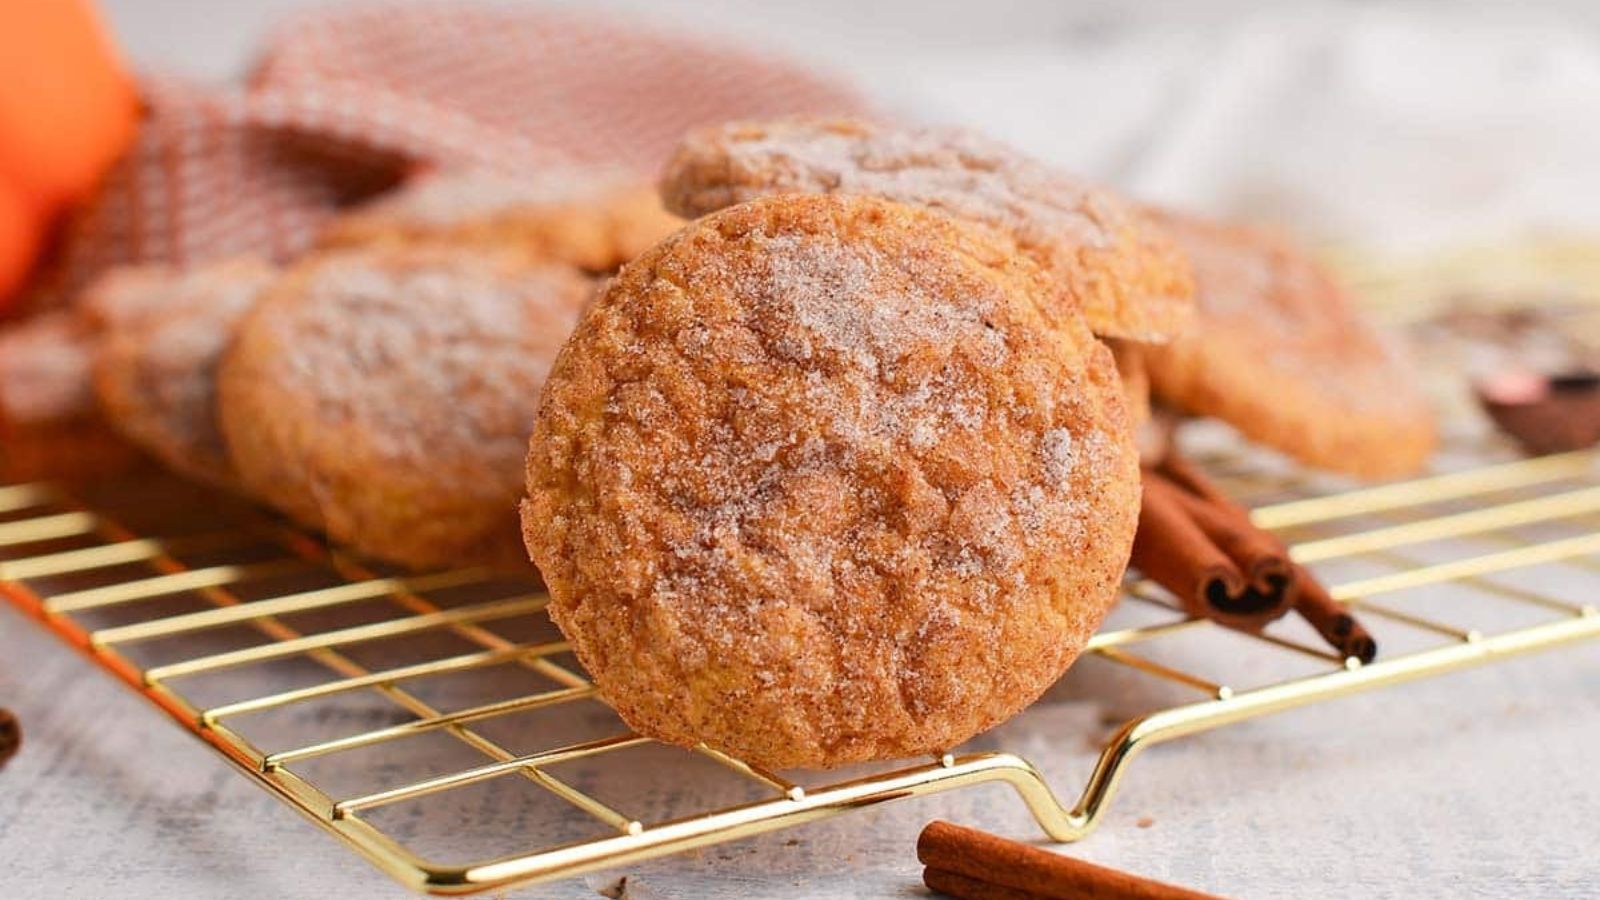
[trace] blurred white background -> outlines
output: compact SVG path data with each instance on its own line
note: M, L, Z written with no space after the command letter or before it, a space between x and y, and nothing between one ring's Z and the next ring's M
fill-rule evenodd
M985 0L977 3L845 0L799 3L780 0L604 0L566 5L615 13L686 31L708 33L806 60L851 81L895 115L972 124L1037 153L1150 198L1287 226L1309 237L1408 251L1541 233L1600 234L1600 3L1246 2ZM273 23L291 10L318 5L304 0L101 0L114 28L136 65L220 79L239 74Z

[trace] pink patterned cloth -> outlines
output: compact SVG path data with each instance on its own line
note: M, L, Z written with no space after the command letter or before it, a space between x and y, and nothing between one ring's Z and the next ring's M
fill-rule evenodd
M703 42L587 14L457 3L354 6L304 15L279 29L244 88L215 88L157 76L142 81L145 116L135 145L111 172L97 198L70 220L55 258L36 283L33 307L61 303L111 266L144 262L187 263L249 252L282 259L303 250L335 211L387 188L417 166L482 166L515 172L581 165L633 168L650 177L686 128L727 119L785 114L861 112L859 96L800 68L734 47Z

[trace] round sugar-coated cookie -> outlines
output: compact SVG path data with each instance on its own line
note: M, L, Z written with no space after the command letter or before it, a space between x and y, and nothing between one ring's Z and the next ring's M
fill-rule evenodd
M1156 214L1192 260L1197 284L1198 316L1191 332L1173 343L1144 351L1154 398L1181 412L1223 419L1247 437L1317 466L1370 479L1411 474L1423 466L1436 444L1435 424L1420 379L1395 341L1369 326L1334 277L1297 246L1266 232L1165 211Z
M1185 260L1164 233L1147 221L1140 210L1105 190L970 131L943 127L900 127L857 120L782 119L731 123L691 132L681 143L663 175L662 194L668 208L684 216L696 216L759 196L794 192L869 195L940 210L1002 232L1044 269L1061 292L1061 302L1081 310L1094 333L1146 342L1163 342L1184 330L1192 315L1192 285Z
M97 408L92 389L92 367L101 336L76 310L55 310L0 327L0 483L55 479L90 480L119 476L144 466L148 460L110 428Z
M568 266L532 261L522 254L439 247L396 245L326 253L301 262L282 277L243 320L219 377L219 411L231 458L245 490L305 524L374 557L417 568L479 564L526 569L516 515L527 439L546 372L592 292L592 281Z
M682 225L681 220L665 211L653 186L615 172L573 169L521 177L482 170L450 170L422 175L401 187L335 219L320 236L323 246L350 246L377 242L475 244L518 248L538 257L566 262L594 272L610 272Z
M1139 473L1121 388L1110 354L1076 317L1053 323L1040 311L1051 290L1036 266L991 235L934 212L867 197L796 195L753 200L701 219L623 268L587 313L551 373L530 444L523 536L551 591L551 612L607 701L640 733L685 746L700 742L760 765L818 767L941 751L1008 718L1032 702L1071 664L1116 598L1136 523Z
M179 474L214 486L232 488L237 484L217 420L216 376L221 357L239 321L278 274L275 266L255 258L239 258L183 269L148 267L118 274L92 291L93 312L107 323L94 366L94 385L104 415L126 438Z

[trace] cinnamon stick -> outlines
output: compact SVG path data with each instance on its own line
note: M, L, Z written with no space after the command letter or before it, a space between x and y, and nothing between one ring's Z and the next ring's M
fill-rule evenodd
M1205 499L1219 506L1234 511L1248 519L1248 511L1219 488L1196 466L1185 457L1173 451L1165 456L1157 467L1158 472L1190 493Z
M968 900L1148 900L1218 900L1212 895L1158 882L943 821L931 822L918 839L918 859L925 864L924 881L930 889Z
M1245 511L1231 503L1222 504L1179 488L1177 495L1190 516L1219 549L1239 566L1255 595L1251 603L1237 611L1251 617L1253 627L1259 627L1287 613L1293 604L1292 588L1293 574L1287 548L1275 536L1253 525Z
M1271 535L1251 525L1245 515L1193 495L1156 472L1146 470L1143 481L1143 506L1131 564L1177 596L1189 614L1209 618L1231 627L1257 631L1292 608L1292 573L1286 550Z
M1000 885L948 871L929 867L924 870L923 877L924 884L932 891L962 900L1047 900L1047 896Z
M1335 600L1307 569L1292 562L1287 547L1275 536L1251 523L1248 511L1226 495L1189 461L1174 451L1143 473L1144 499L1131 564L1176 596L1188 612L1240 630L1257 631L1294 608L1342 655L1369 662L1376 657L1376 642L1344 606Z
M1345 659L1354 657L1364 664L1372 662L1376 658L1377 646L1370 634L1350 613L1346 607L1336 599L1303 567L1295 565L1297 590L1296 611Z
M923 874L924 884L932 891L962 900L1049 900L1048 896L1004 886L940 869L926 868Z
M1164 457L1156 471L1183 489L1202 525L1225 550L1246 568L1263 567L1262 578L1280 582L1288 580L1291 575L1288 549L1276 536L1254 525L1246 508L1228 496L1187 459L1175 452ZM1292 604L1285 602L1279 614L1285 613ZM1257 584L1258 590L1270 589L1264 584Z
M1293 563L1290 567L1292 603L1295 609L1326 640L1346 658L1355 657L1365 664L1374 660L1377 650L1375 641L1344 605L1335 600L1308 569ZM1174 452L1163 459L1160 471L1195 495L1203 497L1214 506L1235 512L1248 524L1248 511L1227 496L1191 462ZM1250 524L1249 529L1280 547L1284 560L1289 556L1276 537Z
M8 709L0 708L0 769L20 750L22 737L19 723L15 715Z
M1246 579L1236 564L1208 537L1189 513L1174 486L1147 473L1143 481L1143 496L1131 564L1172 593L1192 616L1213 617L1244 595L1247 588Z

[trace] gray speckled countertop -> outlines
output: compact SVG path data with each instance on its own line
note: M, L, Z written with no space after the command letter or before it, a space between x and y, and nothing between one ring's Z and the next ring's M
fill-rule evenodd
M1591 643L1432 681L1393 688L1155 748L1136 762L1099 831L1065 852L1188 885L1238 897L1583 897L1600 893L1600 859L1593 851L1600 797L1594 750L1600 743L1600 648ZM401 889L239 775L137 697L8 607L0 604L0 694L25 723L26 750L0 774L0 857L7 898L367 898L404 896ZM515 892L511 896L586 898L624 873L639 898L923 896L913 848L920 826L938 816L1024 838L1040 837L1018 799L996 785L901 803L611 873ZM1077 791L1105 729L1087 670L992 739L1034 760L1063 795ZM675 798L665 793L648 801L669 807Z

